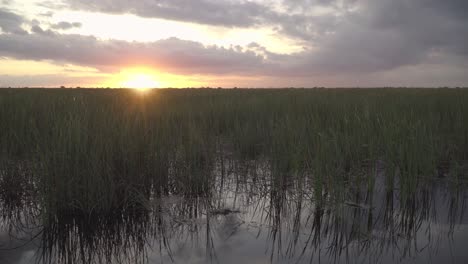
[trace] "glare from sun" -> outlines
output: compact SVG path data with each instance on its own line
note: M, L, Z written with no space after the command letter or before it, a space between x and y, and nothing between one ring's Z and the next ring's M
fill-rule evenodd
M153 88L158 88L159 84L151 75L142 73L139 73L135 74L129 75L127 80L125 80L122 84L123 87L128 88L139 89L137 90L144 91Z

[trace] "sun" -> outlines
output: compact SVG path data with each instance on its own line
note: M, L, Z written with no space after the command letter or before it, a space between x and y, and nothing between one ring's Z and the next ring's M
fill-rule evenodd
M159 88L160 84L156 81L152 75L145 73L133 73L129 75L128 75L124 81L122 83L122 87L129 88L131 88L141 90L145 90L153 88Z
M198 77L179 75L168 73L154 68L142 66L128 66L120 69L120 71L109 74L107 79L99 86L104 87L132 88L139 91L147 91L153 88L174 88L197 87L201 86L205 83L198 78Z

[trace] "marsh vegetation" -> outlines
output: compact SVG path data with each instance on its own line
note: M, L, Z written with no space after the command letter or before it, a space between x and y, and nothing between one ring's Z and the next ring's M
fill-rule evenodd
M207 262L236 263L240 262L315 263L422 261L434 258L466 242L468 218L464 215L468 181L468 91L460 89L224 89L151 90L143 93L132 90L96 89L5 89L0 91L0 258L15 263L11 255L33 251L32 260L48 263L203 263ZM451 260L462 263L468 256L459 252Z

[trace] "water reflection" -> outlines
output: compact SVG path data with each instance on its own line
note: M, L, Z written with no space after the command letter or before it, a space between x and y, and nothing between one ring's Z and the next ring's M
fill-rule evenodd
M371 166L364 166L363 172L342 177L339 182L318 185L315 176L298 173L280 173L265 161L249 161L221 160L208 172L213 183L202 196L189 192L152 192L143 205L127 208L108 214L90 213L86 215L69 212L50 214L41 205L45 195L40 195L33 174L22 165L11 164L1 171L1 190L0 263L7 263L261 263L392 263L396 262L422 263L446 260L456 263L466 263L468 259L464 244L468 239L468 218L464 213L467 197L466 186L462 183L454 184L448 177L419 179L412 192L403 192L400 182L401 175L389 178L383 162L376 162Z

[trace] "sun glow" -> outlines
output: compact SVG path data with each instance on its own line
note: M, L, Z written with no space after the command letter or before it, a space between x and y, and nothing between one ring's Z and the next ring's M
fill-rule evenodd
M125 79L121 82L121 86L125 88L132 88L140 90L145 90L153 88L158 88L160 87L160 83L154 79L153 75L146 73L132 73L125 77Z
M206 80L204 76L190 75L177 75L168 73L149 67L141 67L137 66L135 67L129 66L128 68L124 68L118 72L112 73L106 81L102 82L101 87L109 87L132 88L140 90L147 90L151 88L175 88L198 87L205 85Z

